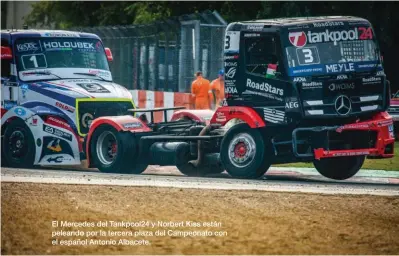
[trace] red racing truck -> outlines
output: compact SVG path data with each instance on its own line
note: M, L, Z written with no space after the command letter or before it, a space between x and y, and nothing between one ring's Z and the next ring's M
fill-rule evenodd
M136 167L135 173L143 172L148 164L175 165L186 175L202 175L227 171L231 176L239 178L257 178L263 175L272 164L299 162L312 162L319 173L328 178L340 180L350 178L359 171L366 157L373 158L393 158L394 150L393 121L387 111L390 99L389 86L381 64L381 58L376 36L371 24L365 18L345 17L292 18L235 22L228 25L225 37L225 88L226 98L222 106L211 116L204 116L201 122L190 117L190 110L185 110L183 115L175 114L170 122L154 123L133 116L115 117L102 117L93 121L86 139L86 150L90 165L104 171L115 171ZM136 110L131 113L143 111L151 112L169 109Z

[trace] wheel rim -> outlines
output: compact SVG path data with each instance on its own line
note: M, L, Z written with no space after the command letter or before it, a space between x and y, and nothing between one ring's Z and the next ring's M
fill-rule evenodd
M18 127L16 130L11 133L8 143L9 147L10 156L14 159L19 160L24 157L27 154L28 148L25 134L22 129Z
M97 141L96 149L97 155L102 164L109 165L113 163L117 155L117 142L116 138L114 134L108 131L102 133L99 137Z
M230 162L237 167L243 168L244 167L248 166L253 160L255 156L256 152L256 145L254 140L252 136L246 133L240 133L233 137L232 141L230 143L228 148L229 152L228 153Z

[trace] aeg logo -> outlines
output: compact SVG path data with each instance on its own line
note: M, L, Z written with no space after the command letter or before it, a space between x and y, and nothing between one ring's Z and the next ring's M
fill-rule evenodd
M289 35L289 40L291 43L293 45L297 47L301 47L305 46L307 42L307 38L305 32L301 31L302 32L290 32Z

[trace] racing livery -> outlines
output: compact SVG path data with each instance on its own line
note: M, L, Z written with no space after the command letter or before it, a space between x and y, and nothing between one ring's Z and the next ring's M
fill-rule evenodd
M350 178L360 170L366 158L392 158L394 153L393 125L392 118L386 111L389 106L389 85L383 69L377 41L371 25L367 20L354 17L308 17L238 22L230 23L226 29L224 54L225 66L225 100L213 115L209 122L195 122L183 119L148 125L140 120L112 117L99 118L93 121L86 149L91 165L103 171L113 171L135 173L142 173L148 164L175 165L183 174L198 176L226 171L233 177L244 178L257 178L262 176L272 164L296 162L312 162L319 173L328 178L340 180ZM144 110L150 112L169 110L165 108ZM135 128L127 134L123 127Z
M397 139L399 139L399 91L397 91L397 92L393 94L390 103L390 107L388 110L389 113L392 117L394 122L394 131L393 131Z
M128 109L134 108L131 94L127 89L112 82L112 76L107 62L112 60L111 50L103 47L101 39L93 34L63 31L17 30L1 31L1 96L2 154L2 163L17 167L29 167L33 165L53 165L57 164L68 165L80 164L84 157L83 142L92 121L96 118L108 115L116 116L126 114Z

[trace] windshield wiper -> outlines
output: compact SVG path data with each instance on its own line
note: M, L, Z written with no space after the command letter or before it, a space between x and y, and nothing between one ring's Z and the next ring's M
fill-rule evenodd
M29 71L28 74L30 73L31 74L36 74L47 75L51 75L55 76L60 79L64 79L63 78L49 71Z
M94 77L99 78L104 81L108 81L102 77L95 75L97 74L89 73L77 72L72 74L83 75L85 75Z

